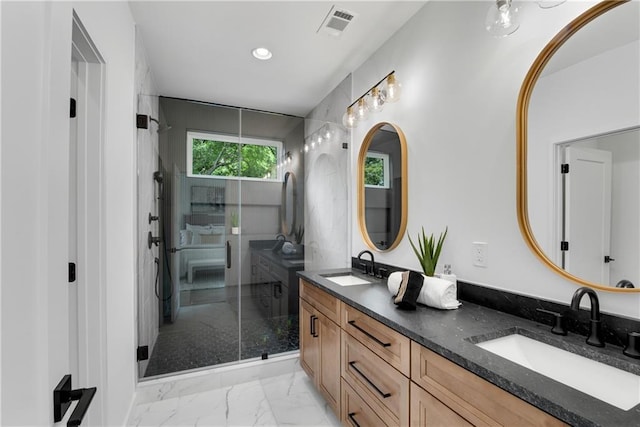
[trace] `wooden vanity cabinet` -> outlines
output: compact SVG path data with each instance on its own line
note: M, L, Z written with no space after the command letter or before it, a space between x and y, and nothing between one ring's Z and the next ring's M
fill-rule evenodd
M455 427L478 426L565 426L561 421L450 361L316 287L300 279L300 363L344 426L398 426Z
M413 383L411 399L411 426L465 425L482 426L565 426L563 422L485 380L415 342L411 342L411 379ZM451 423L443 424L445 419L451 419Z
M338 418L340 418L340 337L339 316L341 303L334 297L301 280L300 285L300 362L302 367L329 404Z

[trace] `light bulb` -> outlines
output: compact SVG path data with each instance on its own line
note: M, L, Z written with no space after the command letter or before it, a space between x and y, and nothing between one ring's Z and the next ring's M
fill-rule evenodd
M347 108L347 112L344 115L342 120L343 124L346 128L353 128L357 126L358 120L356 116L352 106L351 106Z
M555 7L565 2L567 0L541 0L536 3L538 4L540 8L547 9Z
M498 37L503 37L513 33L520 27L519 16L519 9L512 6L512 0L496 0L496 4L491 6L488 11L485 22L486 30L491 34Z
M329 123L328 123L324 125L324 130L323 135L325 140L329 141L330 140L332 136L331 129Z
M396 79L394 74L392 74L387 77L386 86L386 94L385 103L391 103L395 102L400 98L401 92L401 86L400 82Z
M386 93L384 90L380 90L376 87L371 90L371 109L375 112L382 112L386 97Z
M356 115L358 119L358 121L360 121L368 119L370 109L367 103L365 98L363 97L358 100L357 108L356 111Z

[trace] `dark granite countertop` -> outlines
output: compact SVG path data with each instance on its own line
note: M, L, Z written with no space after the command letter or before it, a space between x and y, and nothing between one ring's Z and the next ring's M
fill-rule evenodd
M301 271L296 274L375 319L462 367L567 423L576 426L640 426L640 405L625 411L521 366L476 346L473 341L478 342L478 337L497 337L517 329L548 343L597 360L602 360L640 375L640 361L623 356L621 348L609 345L601 349L586 345L585 337L570 333L562 337L551 334L549 326L538 323L465 301L458 310L439 310L419 304L417 311L405 311L397 309L393 303L385 281L367 277L371 284L342 287L328 280L323 275L353 272L349 269L338 269L317 272Z
M287 255L280 252L274 252L272 249L277 241L274 240L253 240L249 242L249 246L252 251L255 251L272 262L288 270L302 270L304 267L304 253L299 254Z

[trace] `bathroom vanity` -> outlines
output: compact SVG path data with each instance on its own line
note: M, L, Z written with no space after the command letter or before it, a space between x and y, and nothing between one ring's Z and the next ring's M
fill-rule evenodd
M476 345L480 341L504 334L508 330L530 331L541 336L551 335L550 327L465 301L459 310L439 310L420 305L416 311L399 311L393 303L384 281L368 277L369 284L342 286L329 279L332 274L350 274L352 270L332 270L318 273L300 271L300 353L301 365L344 425L374 426L387 425L518 425L557 425L604 426L636 425L640 416L640 405L623 410L493 354ZM640 363L617 354L617 348L598 349L603 356L616 358L640 375ZM566 337L553 337L577 346L585 346L584 337L571 334Z
M285 316L298 313L298 289L296 272L304 269L304 259L299 257L288 257L271 250L274 241L250 241L251 263L251 294L257 299L259 307L266 318Z

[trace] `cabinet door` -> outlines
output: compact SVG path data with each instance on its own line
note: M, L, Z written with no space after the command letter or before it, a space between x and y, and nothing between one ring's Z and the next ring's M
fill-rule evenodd
M318 386L321 392L324 396L338 418L340 417L340 353L341 331L339 326L321 314L319 314L319 322L320 329L319 333L320 337L320 374L318 378Z
M314 309L305 301L300 299L299 321L300 331L299 335L300 339L300 360L301 366L313 381L317 382L316 378L319 367L319 343L317 330L318 326L317 316Z
M411 415L411 427L469 427L473 425L430 394L411 382L411 396L410 401Z

